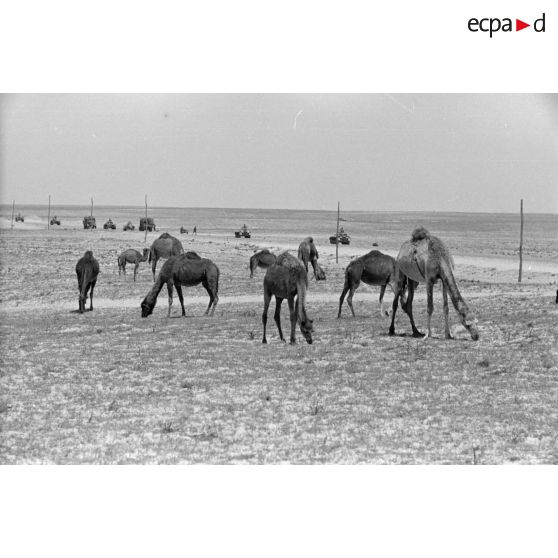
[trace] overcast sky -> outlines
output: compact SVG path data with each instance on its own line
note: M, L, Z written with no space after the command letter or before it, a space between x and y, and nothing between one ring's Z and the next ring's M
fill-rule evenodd
M414 210L516 212L522 197L528 212L558 212L558 95L424 94L411 95L363 94L251 94L165 95L12 94L0 96L0 202L5 203L47 203L51 193L53 204L88 204L91 196L97 204L143 205L145 193L152 206L335 209L339 199L344 210Z

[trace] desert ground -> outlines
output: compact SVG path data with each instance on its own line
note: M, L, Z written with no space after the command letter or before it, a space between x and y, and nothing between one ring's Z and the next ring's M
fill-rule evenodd
M0 464L557 464L558 456L558 306L555 302L558 279L558 220L555 215L531 216L526 225L523 282L517 283L517 217L479 214L345 213L342 224L352 237L351 245L339 247L339 262L327 237L335 231L335 212L158 209L154 212L159 229L146 235L136 230L143 209L97 208L97 231L84 231L80 223L85 209L59 210L63 225L47 230L45 208L38 208L33 217L11 228L6 210L0 217ZM441 287L435 289L432 339L413 339L408 317L398 310L395 337L388 336L389 318L379 316L379 288L361 285L354 297L355 319L345 302L341 320L336 317L347 262L374 247L392 256L420 223L445 240L456 261L455 273L463 297L477 316L480 339L473 342L451 307L450 316L456 339L444 340ZM274 301L270 308L267 345L262 345L263 269L249 277L248 260L256 249L296 250L301 239L312 234L328 279L322 283L310 278L306 310L314 321L314 344L306 344L297 327L297 345L280 343L273 318ZM184 289L187 317L182 318L176 293L171 318L167 318L167 289L162 290L152 316L141 319L140 302L154 284L148 262L141 263L136 283L130 265L126 276L118 274L117 256L123 249L147 247L164 231L181 239L184 247L214 261L220 269L219 302L213 318L203 315L209 299L201 286ZM75 264L87 249L92 251L102 267L94 294L94 311L79 314ZM415 297L414 314L418 329L426 329L425 289L420 286ZM245 221L252 230L252 239L236 239L233 234ZM110 215L118 228L104 232L102 224ZM290 329L286 303L281 317L285 333ZM137 225L135 231L124 232L121 226L130 219ZM390 308L393 296L388 287L385 300ZM190 234L178 234L183 222Z

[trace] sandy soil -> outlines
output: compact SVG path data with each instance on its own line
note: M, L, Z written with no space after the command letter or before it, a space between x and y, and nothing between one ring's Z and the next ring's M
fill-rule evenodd
M168 320L166 291L162 292L152 317L141 319L139 304L153 284L148 263L142 263L135 284L131 272L119 277L115 257L126 247L143 248L143 233L17 228L0 231L0 338L0 463L558 463L558 306L554 302L558 278L552 240L537 239L537 253L525 261L523 284L518 284L514 259L479 247L480 256L455 247L456 272L463 296L477 315L481 338L475 344L450 312L456 340L444 341L440 288L435 291L434 338L426 341L411 338L408 317L398 312L395 337L387 336L389 321L378 316L378 289L361 285L354 298L356 319L345 304L342 319L336 319L345 266L352 257L368 251L364 238L341 250L339 263L335 264L335 246L319 242L320 260L328 275L327 282L310 281L308 311L314 320L315 344L306 345L297 330L297 346L280 344L271 311L268 324L269 345L261 345L262 269L250 280L247 260L258 247L297 249L296 239L308 235L307 223L293 221L261 237L242 242L215 232L180 237L185 247L212 259L221 268L220 299L214 318L203 316L208 300L202 287L186 288L187 318L181 318L177 296ZM92 312L78 314L75 263L86 249L92 249L102 266ZM425 289L418 289L414 313L419 328L425 327ZM288 311L283 308L283 331L289 330ZM148 235L148 246L161 231ZM401 242L409 231L399 231Z

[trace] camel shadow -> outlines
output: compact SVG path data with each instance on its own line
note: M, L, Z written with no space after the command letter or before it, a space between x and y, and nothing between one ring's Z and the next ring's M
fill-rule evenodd
M75 310L70 310L69 313L74 314L78 314L80 313L79 309L77 310L73 309ZM87 308L82 313L91 312L91 310Z

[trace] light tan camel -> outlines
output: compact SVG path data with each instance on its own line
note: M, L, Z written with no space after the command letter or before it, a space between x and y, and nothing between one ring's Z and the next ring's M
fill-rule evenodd
M361 281L369 285L381 285L379 303L381 317L389 316L388 312L384 310L383 299L387 285L390 284L393 290L393 284L395 273L395 259L388 255L384 254L377 250L373 250L351 261L348 265L345 271L345 283L339 301L339 305L338 318L340 318L344 298L349 291L347 302L354 318L355 314L352 303L353 296Z
M147 248L143 248L143 256L138 250L132 249L128 249L122 252L118 257L118 266L119 276L122 271L125 276L126 274L126 263L134 264L134 281L136 281L136 277L140 262L147 261L149 254L150 250Z
M414 291L418 283L425 283L427 292L427 331L426 338L432 336L431 327L431 316L433 312L433 291L434 285L438 280L442 280L443 307L445 326L445 337L448 339L453 337L450 330L448 320L448 292L462 323L469 332L473 340L477 340L479 337L474 318L461 295L453 274L454 261L445 244L438 238L432 235L423 227L418 227L413 231L411 240L403 243L396 261L396 284L393 304L392 319L389 331L390 336L394 334L394 322L399 297L404 293L406 283L408 282L408 294L407 301L402 301L401 305L403 309L409 316L414 337L421 337L425 335L418 331L414 323L412 312L412 304Z
M159 259L167 259L173 256L179 255L185 253L181 243L178 239L167 233L162 233L152 244L150 248L149 261L152 265L153 280L155 282L156 266Z
M311 236L307 237L300 243L298 251L298 258L302 261L307 273L308 271L308 263L311 262L316 280L325 280L326 276L325 272L318 262L319 255L313 239Z
M263 331L262 343L267 343L266 334L267 316L269 305L273 295L276 299L276 304L274 317L279 333L281 341L285 341L281 328L280 317L281 305L284 299L287 298L290 315L291 327L290 344L296 343L295 332L297 321L307 343L312 344L313 321L308 317L305 306L306 294L308 286L308 280L307 273L302 262L287 252L284 252L277 257L277 262L268 268L264 279L264 310L262 315Z

